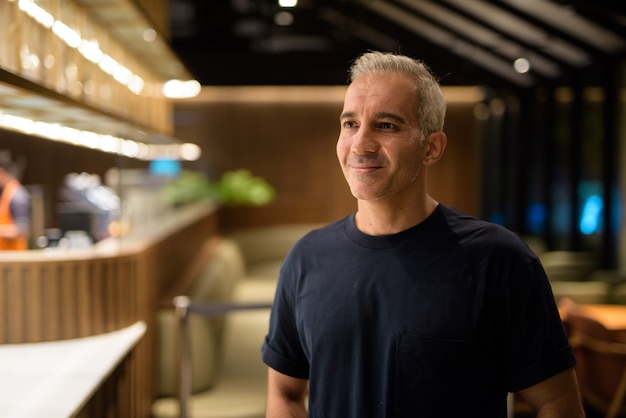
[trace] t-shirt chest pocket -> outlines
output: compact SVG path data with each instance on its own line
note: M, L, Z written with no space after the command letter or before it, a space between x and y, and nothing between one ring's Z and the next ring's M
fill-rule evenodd
M395 357L395 386L393 396L396 400L395 404L399 409L397 413L401 416L410 411L420 410L427 417L429 412L438 413L450 406L450 402L456 402L462 399L462 394L472 382L479 370L479 357L474 341L467 339L452 339L433 337L407 333L402 333L398 336Z

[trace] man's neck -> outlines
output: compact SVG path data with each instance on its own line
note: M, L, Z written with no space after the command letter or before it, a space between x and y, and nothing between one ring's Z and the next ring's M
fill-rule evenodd
M385 201L359 201L355 221L357 227L360 231L372 236L388 235L398 233L408 229L420 223L433 213L439 203L428 195L423 199L408 205L400 205Z

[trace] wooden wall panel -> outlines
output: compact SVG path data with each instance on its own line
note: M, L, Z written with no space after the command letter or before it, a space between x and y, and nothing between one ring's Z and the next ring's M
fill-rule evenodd
M447 120L444 128L448 141L444 156L429 172L429 189L434 198L474 216L481 216L481 201L480 178L481 157L480 124L474 117L474 103L470 102L449 103L447 114Z

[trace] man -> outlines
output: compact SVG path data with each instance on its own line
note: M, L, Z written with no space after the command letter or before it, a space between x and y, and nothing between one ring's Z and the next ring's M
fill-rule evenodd
M31 206L28 192L13 175L11 171L12 167L11 161L5 158L0 158L0 250L28 250L28 238L30 227Z
M408 57L374 52L365 54L354 62L342 113L337 153L345 178L358 203L357 213L307 235L292 248L282 267L268 334L263 347L263 361L269 366L267 417L381 418L385 417L454 418L458 417L505 418L507 393L518 392L529 404L537 417L571 418L584 417L573 368L576 362L562 326L547 279L537 257L510 231L465 215L436 201L426 190L427 170L443 156L447 140L443 130L445 104L441 89L425 65Z

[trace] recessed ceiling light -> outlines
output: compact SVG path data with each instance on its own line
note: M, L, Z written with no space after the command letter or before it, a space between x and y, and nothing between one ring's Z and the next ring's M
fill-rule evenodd
M297 4L297 0L279 0L278 2L280 7L295 7Z
M529 60L525 58L517 58L514 62L513 66L516 71L521 74L525 74L529 71L531 66Z

